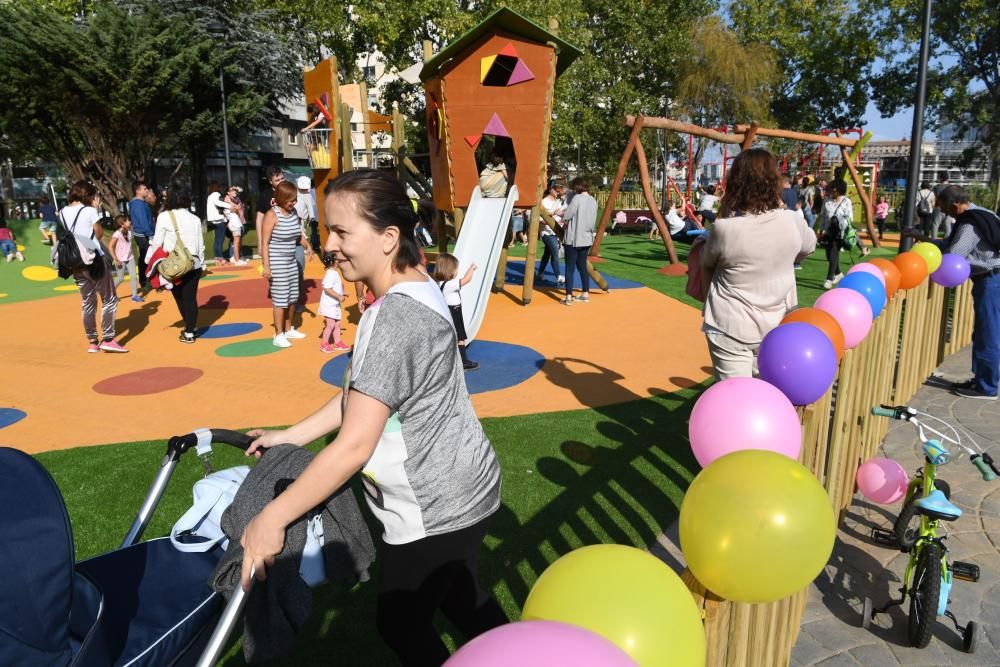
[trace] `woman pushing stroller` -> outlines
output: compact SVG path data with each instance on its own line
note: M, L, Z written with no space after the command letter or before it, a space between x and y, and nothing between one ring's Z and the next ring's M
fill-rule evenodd
M437 285L420 268L420 257L414 234L417 217L402 185L389 173L362 170L345 173L327 185L325 205L329 235L324 251L333 254L345 281L363 281L376 299L364 312L358 327L354 355L346 375L344 392L286 431L250 431L255 440L247 453L259 455L262 449L284 443L303 445L337 430L337 435L294 483L248 524L242 538L244 588L249 585L252 570L260 580L282 548L286 526L326 499L360 470L369 506L384 527L376 621L378 632L405 665L441 665L450 655L432 622L439 607L468 639L509 621L499 606L479 582L475 568L490 518L500 505L500 468L470 402L449 310Z

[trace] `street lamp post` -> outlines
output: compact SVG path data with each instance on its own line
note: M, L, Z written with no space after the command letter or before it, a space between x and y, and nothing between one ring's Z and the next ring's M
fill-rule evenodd
M917 88L910 145L910 151L903 217L901 228L910 227L913 223L922 155L923 120L926 94L932 0L924 0L921 42L920 49ZM900 240L899 252L908 251L913 243L912 238L904 235Z
M219 77L221 100L222 121L223 129L225 162L227 178L227 187L232 185L230 152L228 130L226 100L226 96L224 84L224 74L222 64L220 63ZM224 24L216 22L212 22L206 26L208 33L217 37L224 37L228 34L228 30Z

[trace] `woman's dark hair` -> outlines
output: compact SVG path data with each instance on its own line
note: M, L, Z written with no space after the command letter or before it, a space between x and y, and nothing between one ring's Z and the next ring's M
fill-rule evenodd
M846 195L847 191L847 183L843 180L834 180L828 186L833 192L837 196L842 196Z
M768 151L760 148L753 148L742 152L735 158L731 167L728 171L725 192L722 198L719 217L731 217L737 211L743 214L757 214L778 208L781 204L782 180L775 157Z
M39 199L39 204L41 205L45 205L49 203L49 201L48 197L43 195Z
M922 181L920 185L920 189L930 189L930 183L927 181Z
M575 194L579 194L585 192L589 192L589 183L586 178L582 177L577 177L572 180L570 184Z
M221 183L216 180L211 180L207 186L207 190L209 194L214 193L220 193L220 194L224 191Z
M71 187L68 196L68 203L72 204L78 202L90 206L97 194L97 189L93 184L85 180L77 180Z
M716 191L716 189L715 185L709 185L705 188L705 192L709 195L714 195Z
M182 180L174 179L170 183L167 189L166 199L164 205L164 210L175 210L180 209L189 210L192 203L192 194L190 186Z
M329 182L325 190L326 197L348 195L352 197L356 210L377 232L384 233L390 226L399 229L399 245L393 268L398 272L420 265L420 254L414 231L418 218L405 189L391 172L368 169L363 169L343 173Z

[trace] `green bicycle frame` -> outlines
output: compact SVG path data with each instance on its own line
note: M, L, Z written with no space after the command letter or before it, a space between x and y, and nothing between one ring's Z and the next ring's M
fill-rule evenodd
M911 590L913 573L926 542L937 537L938 520L921 514L919 535L911 552L904 576L904 585L907 591ZM936 465L925 458L926 463L922 478L911 480L906 497L906 504L917 494L918 490L923 492L921 497L927 497L934 489L934 483L936 476ZM942 560L942 578L946 581L950 574L947 567L947 551L943 551Z

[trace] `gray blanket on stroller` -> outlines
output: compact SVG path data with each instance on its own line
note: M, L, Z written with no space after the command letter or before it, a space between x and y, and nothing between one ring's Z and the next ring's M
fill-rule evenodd
M296 634L305 622L311 610L312 600L311 590L299 575L299 567L306 540L306 515L287 528L284 548L268 571L266 582L256 582L247 600L244 618L244 656L249 663L270 660L288 654L294 647ZM228 596L239 585L243 555L240 539L246 526L264 507L302 473L314 456L309 450L293 445L271 447L251 471L222 517L221 527L230 539L229 547L218 564L210 584L213 589ZM324 534L323 556L328 580L338 580L349 586L368 579L367 568L374 562L375 550L371 537L351 490L345 485L331 496L317 511L321 511Z

